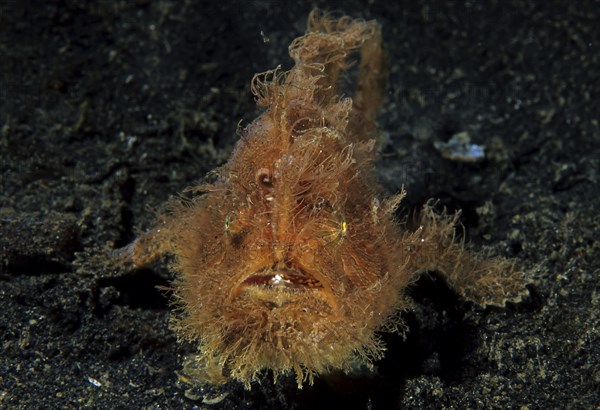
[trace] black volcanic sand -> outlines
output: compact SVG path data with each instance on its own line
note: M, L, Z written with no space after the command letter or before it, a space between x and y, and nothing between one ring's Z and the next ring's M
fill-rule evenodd
M216 409L341 408L595 408L600 405L599 275L600 65L600 3L555 1L437 2L315 2L322 7L380 21L390 60L389 94L380 121L383 143L377 169L388 192L407 187L406 211L411 212L429 198L439 198L439 205L461 210L466 236L476 247L517 260L531 280L528 298L503 308L482 308L460 300L433 272L410 289L416 306L404 314L409 330L406 336L383 334L389 351L373 370L325 377L299 391L291 377L274 383L268 376L247 391L236 382L217 387L192 388L181 375L181 361L195 346L178 343L169 326L169 292L155 289L174 278L163 263L141 271L114 270L103 255L132 241L137 233L149 227L154 213L171 196L202 179L207 172L227 159L235 142L237 123L248 124L258 113L248 86L253 74L281 65L290 67L286 45L302 32L311 6L274 1L55 1L5 1L0 5L0 149L2 158L0 312L0 408L212 408ZM443 158L433 145L462 132L486 149L486 160L474 164Z

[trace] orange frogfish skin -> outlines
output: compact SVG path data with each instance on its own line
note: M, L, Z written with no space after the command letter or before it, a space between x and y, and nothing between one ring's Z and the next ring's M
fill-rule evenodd
M399 313L411 305L404 291L422 272L437 271L464 298L482 304L503 304L506 299L519 293L524 283L510 260L488 259L465 249L454 233L458 215L437 214L425 204L413 229L393 217L405 191L386 199L375 179L373 166L377 111L382 102L386 76L380 26L374 21L337 17L314 10L309 16L307 33L291 42L289 52L296 65L288 71L275 70L254 76L251 86L258 104L266 110L244 130L228 162L216 170L216 181L195 187L192 201L172 201L166 214L159 216L154 228L140 237L122 253L136 266L143 266L165 254L173 255L172 269L177 273L173 286L178 313L173 326L182 339L198 342L198 354L187 362L184 370L197 382L219 383L233 378L248 386L267 370L275 376L294 371L299 387L316 375L335 370L348 370L357 363L368 363L380 357L384 349L376 332L401 327ZM360 59L353 98L341 96L337 86L350 65L347 57L355 52Z

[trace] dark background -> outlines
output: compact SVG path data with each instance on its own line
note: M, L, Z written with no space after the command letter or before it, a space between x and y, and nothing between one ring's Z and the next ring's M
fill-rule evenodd
M300 2L266 1L0 1L0 149L1 153L0 398L1 408L327 408L333 405L365 409L413 407L438 408L596 408L600 403L599 234L600 92L600 1L396 1ZM174 277L162 263L144 271L124 272L112 269L103 254L127 244L150 225L155 210L229 157L239 121L247 125L258 113L248 86L253 74L278 66L291 67L286 45L304 31L307 13L315 6L381 22L390 61L388 97L380 121L382 140L378 171L385 189L392 193L405 184L408 194L404 210L411 213L429 198L440 198L440 206L462 210L466 236L478 248L516 259L531 281L528 298L504 308L481 308L462 301L434 275L421 279L411 291L416 307L403 315L410 329L405 340L399 335L383 335L389 351L373 372L320 377L314 386L298 390L292 377L273 383L269 376L247 392L237 383L216 387L191 388L180 375L182 360L195 346L179 343L168 327L169 294L156 289ZM487 160L472 164L443 159L433 145L461 131L486 148Z

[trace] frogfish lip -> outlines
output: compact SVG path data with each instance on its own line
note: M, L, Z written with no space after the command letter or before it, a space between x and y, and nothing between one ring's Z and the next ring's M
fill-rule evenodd
M315 289L321 289L323 286L320 281L308 274L303 270L299 268L280 267L264 268L248 277L240 284L240 291L249 286L253 286L276 290L279 289L294 289L298 290Z
M313 304L318 300L318 310L321 314L326 311L339 312L339 302L336 295L332 293L331 286L327 278L318 271L306 270L302 265L293 263L279 264L259 268L241 278L237 285L231 289L228 298L229 303L234 303L238 298L242 298L244 304L249 300L269 307L302 306L306 303Z

